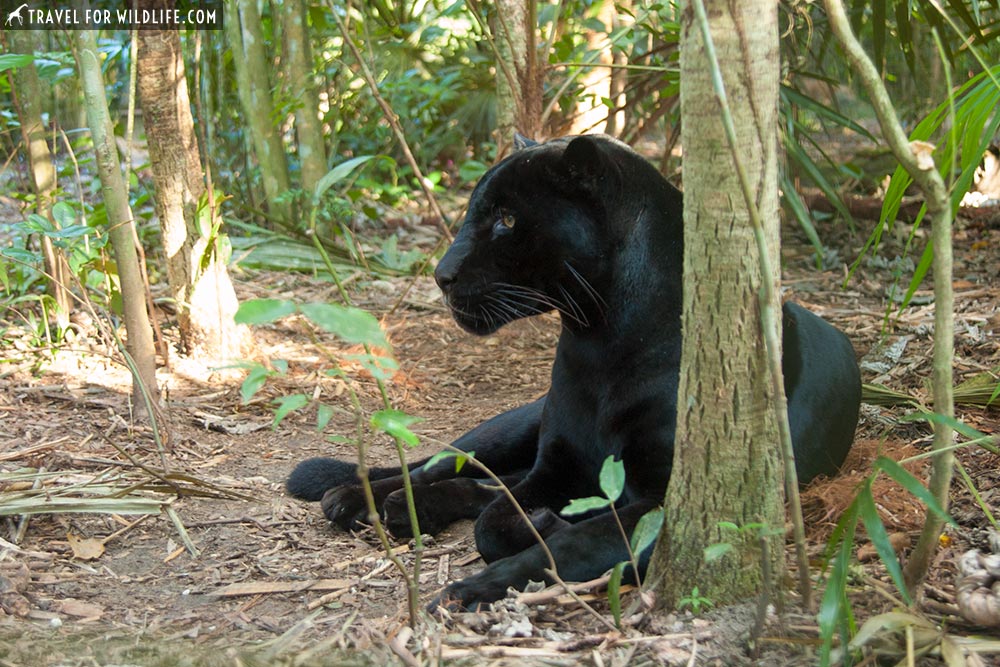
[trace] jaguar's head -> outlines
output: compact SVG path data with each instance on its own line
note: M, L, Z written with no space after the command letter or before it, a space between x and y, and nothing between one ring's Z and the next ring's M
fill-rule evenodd
M604 315L603 291L618 233L611 224L623 174L617 158L634 152L610 137L584 136L526 145L488 171L473 190L463 225L434 273L458 324L470 332L482 335L494 332L509 321L557 309L561 313L565 327L588 328Z

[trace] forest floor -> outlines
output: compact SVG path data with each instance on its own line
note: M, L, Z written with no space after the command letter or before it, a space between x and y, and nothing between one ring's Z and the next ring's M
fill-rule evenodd
M345 406L344 381L324 374L348 349L293 318L255 330L263 358L288 360L288 374L274 378L245 405L238 380L212 376L177 359L158 376L169 397L170 448L163 456L176 485L216 497L134 491L170 504L183 531L167 515L51 514L0 518L0 666L113 665L213 665L426 664L439 658L481 664L708 665L813 664L817 633L815 615L797 612L796 595L786 592L787 613L770 619L758 643L766 657L752 660L744 651L753 619L751 606L655 618L636 613L621 632L613 631L603 590L584 590L597 616L566 597L553 595L539 603L509 598L497 611L422 620L410 634L404 583L370 531L353 534L332 530L316 506L284 495L282 482L298 460L319 454L354 459L351 445L329 442L315 427L315 410L291 414L272 430L273 398L300 391ZM382 316L401 368L389 390L395 407L426 419L413 428L421 438L420 457L500 411L531 400L544 393L560 324L552 315L516 323L485 339L463 334L450 319L430 278L370 280L360 274L350 286L357 304ZM135 463L164 472L150 430L130 420L128 376L86 335L68 349L43 353L25 343L8 345L0 389L0 474L31 467L54 473L45 483L55 491L75 484L123 486L157 479ZM865 238L848 232L822 231L824 243L840 255L827 271L815 270L810 247L790 229L783 250L785 297L802 303L848 333L863 364L863 377L927 402L933 309L926 291L883 331L888 290L900 272L904 291L914 264L898 257L909 226L900 224L879 253L890 261L866 261L843 289L846 266L858 256ZM962 222L956 229L956 381L1000 367L1000 229ZM864 405L854 453L838 478L814 482L803 495L810 552L819 557L835 523L879 453L898 459L928 450L931 432L925 423L899 420L913 408ZM975 633L955 609L955 560L967 548L986 548L988 520L960 479L953 486L953 513L961 528L948 529L917 610L957 635ZM468 522L427 540L420 581L421 601L427 601L444 583L481 569ZM330 282L287 272L236 275L240 298L271 296L307 301L336 299ZM892 583L878 559L867 556L860 536L861 562L850 578L851 599L858 621L895 607ZM921 504L885 478L873 487L881 516L899 549L907 551L924 517ZM1000 511L1000 459L984 450L964 447L957 454L986 506ZM962 404L958 419L986 433L997 433L1000 411ZM378 391L358 368L342 363L367 412L379 408ZM337 414L325 432L348 436L356 428L350 415ZM395 457L390 443L377 439L370 455L384 465ZM396 549L408 567L413 561L409 543ZM919 461L908 468L924 477L926 464ZM626 608L637 600L635 591L624 594ZM20 488L9 481L0 494ZM163 319L168 341L174 329ZM184 531L197 552L185 547Z

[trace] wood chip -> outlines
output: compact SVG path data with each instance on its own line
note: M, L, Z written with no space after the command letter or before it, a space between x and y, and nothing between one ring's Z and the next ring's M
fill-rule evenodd
M309 591L331 591L350 587L356 585L357 581L353 579L322 579L320 580L264 582L248 582L232 584L208 593L210 595L218 597L232 597L252 595Z

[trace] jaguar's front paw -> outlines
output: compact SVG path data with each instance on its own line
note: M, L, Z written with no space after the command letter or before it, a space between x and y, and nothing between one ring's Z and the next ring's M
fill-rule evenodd
M500 581L492 580L479 574L454 583L445 588L427 607L428 612L433 613L440 609L445 609L450 612L457 612L465 610L476 612L484 609L491 603L503 598L507 593L507 585Z
M414 504L421 533L434 535L445 529L453 519L448 511L450 502L455 500L443 496L433 485L413 485ZM405 491L400 489L387 496L383 504L382 513L384 525L395 538L411 538L413 533Z
M356 530L371 523L369 519L364 494L361 488L357 486L340 486L329 490L325 493L321 501L321 508L328 520L345 530Z

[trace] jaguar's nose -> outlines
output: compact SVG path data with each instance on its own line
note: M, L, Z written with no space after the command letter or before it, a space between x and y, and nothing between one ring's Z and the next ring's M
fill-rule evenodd
M455 282L456 272L447 269L442 262L435 270L434 277L437 284L442 291L447 292L451 285Z
M437 284L442 291L447 293L456 281L459 270L460 262L455 260L454 254L449 250L438 264L434 272L434 277Z

